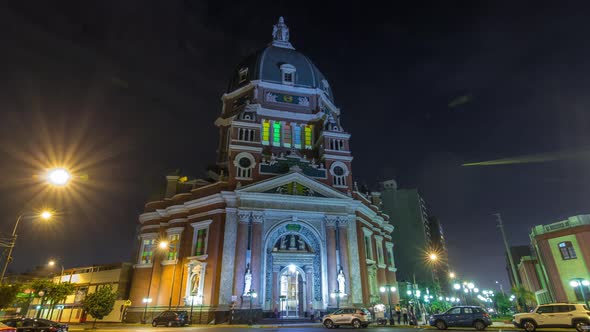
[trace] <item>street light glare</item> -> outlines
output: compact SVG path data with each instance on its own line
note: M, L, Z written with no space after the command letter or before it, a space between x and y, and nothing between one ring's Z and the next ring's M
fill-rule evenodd
M40 217L45 220L49 220L53 215L54 214L50 211L46 211L48 210L44 211L40 214Z
M64 168L54 168L56 169L51 169L47 174L47 181L51 184L57 186L64 186L69 182L71 178L71 174Z
M429 256L430 260L432 261L436 261L438 259L438 255L434 253L431 253Z
M455 274L454 272L450 272L449 276L450 276L451 279L454 279L456 275Z
M54 266L55 265L55 261L54 260L50 260L48 263L49 266Z
M159 247L162 249L164 249L168 248L168 242L166 241L162 241L159 243Z

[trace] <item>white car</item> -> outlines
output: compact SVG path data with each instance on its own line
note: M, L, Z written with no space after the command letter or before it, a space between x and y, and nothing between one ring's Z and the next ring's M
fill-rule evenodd
M514 315L513 323L516 327L521 328L528 332L534 332L536 328L557 327L574 327L579 332L586 332L590 331L590 310L583 304L558 303L539 305L536 309L529 313L521 313Z
M323 317L322 322L325 327L330 329L332 328L336 328L342 325L349 325L355 328L366 328L370 323L372 319L371 313L366 309L346 308L342 308L344 309L339 309L330 314Z

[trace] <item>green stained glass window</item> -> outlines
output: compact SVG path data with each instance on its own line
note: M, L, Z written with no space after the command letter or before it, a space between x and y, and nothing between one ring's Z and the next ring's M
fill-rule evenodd
M208 229L204 228L202 229L197 230L197 236L195 246L195 256L205 255L206 253L206 248L207 242L206 244L207 238L207 233Z
M280 122L274 122L273 125L273 145L278 146L280 146L281 130L281 126Z

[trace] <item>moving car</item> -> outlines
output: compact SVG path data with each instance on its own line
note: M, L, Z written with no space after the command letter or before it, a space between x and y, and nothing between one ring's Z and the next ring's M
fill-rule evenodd
M436 327L440 330L446 329L449 327L473 327L479 331L487 329L485 328L492 324L490 316L483 308L476 306L457 306L449 309L445 312L441 314L435 314L430 317L429 324Z
M17 329L13 327L11 327L3 323L0 323L0 332L17 332Z
M555 327L574 327L579 332L586 331L590 331L590 310L583 304L558 303L539 305L536 309L529 313L520 313L514 315L513 323L515 327L522 328L528 332L534 332L536 328Z
M336 328L342 325L349 325L355 328L366 328L370 323L372 319L371 314L368 310L363 308L359 309L355 308L344 308L336 310L332 313L327 315L322 318L322 323L327 329Z
M14 318L12 319L4 320L1 322L10 327L15 328L17 332L68 332L68 325L53 321L45 319L27 318Z
M168 310L170 311L165 311L160 314L154 318L152 322L152 326L164 325L169 327L176 326L184 326L189 324L189 316L187 311L176 311Z

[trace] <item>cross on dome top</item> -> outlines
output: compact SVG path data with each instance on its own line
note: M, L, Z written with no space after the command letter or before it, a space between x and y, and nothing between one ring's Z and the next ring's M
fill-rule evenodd
M273 25L273 33L272 31L273 38L272 45L278 47L284 48L295 49L294 48L289 41L289 30L288 26L284 23L284 17L280 16L277 24Z

